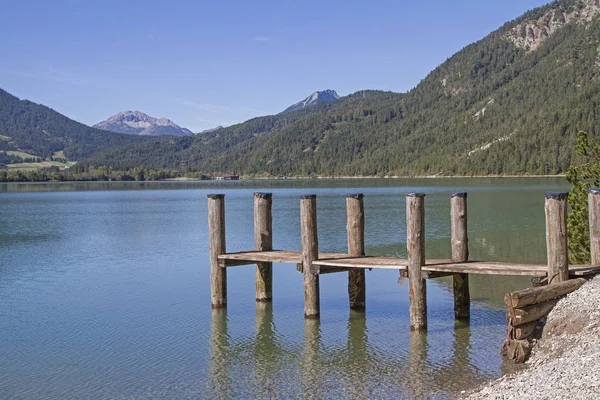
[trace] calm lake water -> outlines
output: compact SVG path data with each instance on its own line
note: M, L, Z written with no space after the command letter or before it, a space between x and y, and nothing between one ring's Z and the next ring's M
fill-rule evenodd
M508 291L528 286L529 279L475 276L471 278L472 315L470 325L454 325L451 281L444 279L428 280L428 333L411 333L409 328L407 283L398 283L398 271L367 271L367 314L349 312L346 273L321 276L321 322L303 320L303 279L292 264L274 264L273 305L254 303L254 267L235 267L228 271L228 309L212 311L210 305L206 194L225 193L227 250L235 251L253 248L253 192L273 192L274 248L300 250L299 199L302 194L317 193L319 241L321 251L342 252L346 250L345 194L364 192L367 255L406 256L405 193L426 192L426 257L450 257L450 192L467 191L470 259L545 263L544 191L568 191L568 184L563 178L425 179L305 181L206 182L70 184L13 184L0 186L0 398L37 399L98 398L102 399L197 398L445 398L500 375L503 367L498 353L506 332L502 296Z

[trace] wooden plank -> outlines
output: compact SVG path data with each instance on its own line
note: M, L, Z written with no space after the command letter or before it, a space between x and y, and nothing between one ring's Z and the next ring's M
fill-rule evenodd
M600 264L600 189L596 188L590 188L588 191L588 214L590 238L590 251L592 264Z
M556 304L558 300L548 300L546 302L527 306L522 308L512 308L507 311L506 315L507 321L512 317L512 325L517 326L531 322L536 321L545 316L549 313Z
M533 321L528 323L517 326L512 328L512 339L521 340L522 340L526 339L532 335L537 325L537 321Z
M507 293L504 297L505 304L509 307L518 308L533 304L540 303L563 296L576 290L585 282L585 279L581 278L577 279L571 279L563 282L555 283L535 288L530 288L518 291Z

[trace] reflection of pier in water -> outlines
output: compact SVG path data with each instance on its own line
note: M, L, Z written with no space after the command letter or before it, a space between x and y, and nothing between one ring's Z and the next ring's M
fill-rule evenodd
M255 333L251 337L235 338L230 335L226 308L212 310L212 325L210 345L210 392L214 397L231 398L250 396L257 398L273 398L282 393L286 393L293 397L310 398L336 397L341 398L364 398L376 396L418 398L428 397L436 393L450 393L475 386L491 378L471 364L471 335L467 324L456 324L453 334L453 341L446 343L448 349L444 351L444 363L435 363L427 333L418 331L406 332L409 340L401 354L394 353L390 354L385 346L381 347L370 342L365 312L351 311L348 319L346 343L328 345L322 336L320 322L316 319L305 319L302 343L286 342L282 335L278 334L270 303L256 303Z

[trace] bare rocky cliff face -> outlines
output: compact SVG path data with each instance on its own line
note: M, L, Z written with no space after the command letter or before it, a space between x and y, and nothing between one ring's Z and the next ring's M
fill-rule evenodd
M97 124L93 127L105 130L119 133L148 136L170 135L177 136L185 136L193 134L189 129L182 128L166 118L155 118L143 113L139 111L123 111L114 115L108 119Z
M528 52L534 51L547 39L558 30L567 24L572 23L584 24L589 22L600 13L600 0L577 0L573 6L566 11L559 9L552 9L536 20L528 20L521 23L511 29L508 33L504 35L505 39L510 41L516 46L523 49Z

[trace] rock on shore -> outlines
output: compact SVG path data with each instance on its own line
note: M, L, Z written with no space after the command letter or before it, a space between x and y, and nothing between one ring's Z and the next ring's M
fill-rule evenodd
M600 275L584 284L581 288L561 299L548 316L541 338L536 345L530 358L527 362L528 368L511 375L504 376L469 395L467 399L570 399L600 399Z

